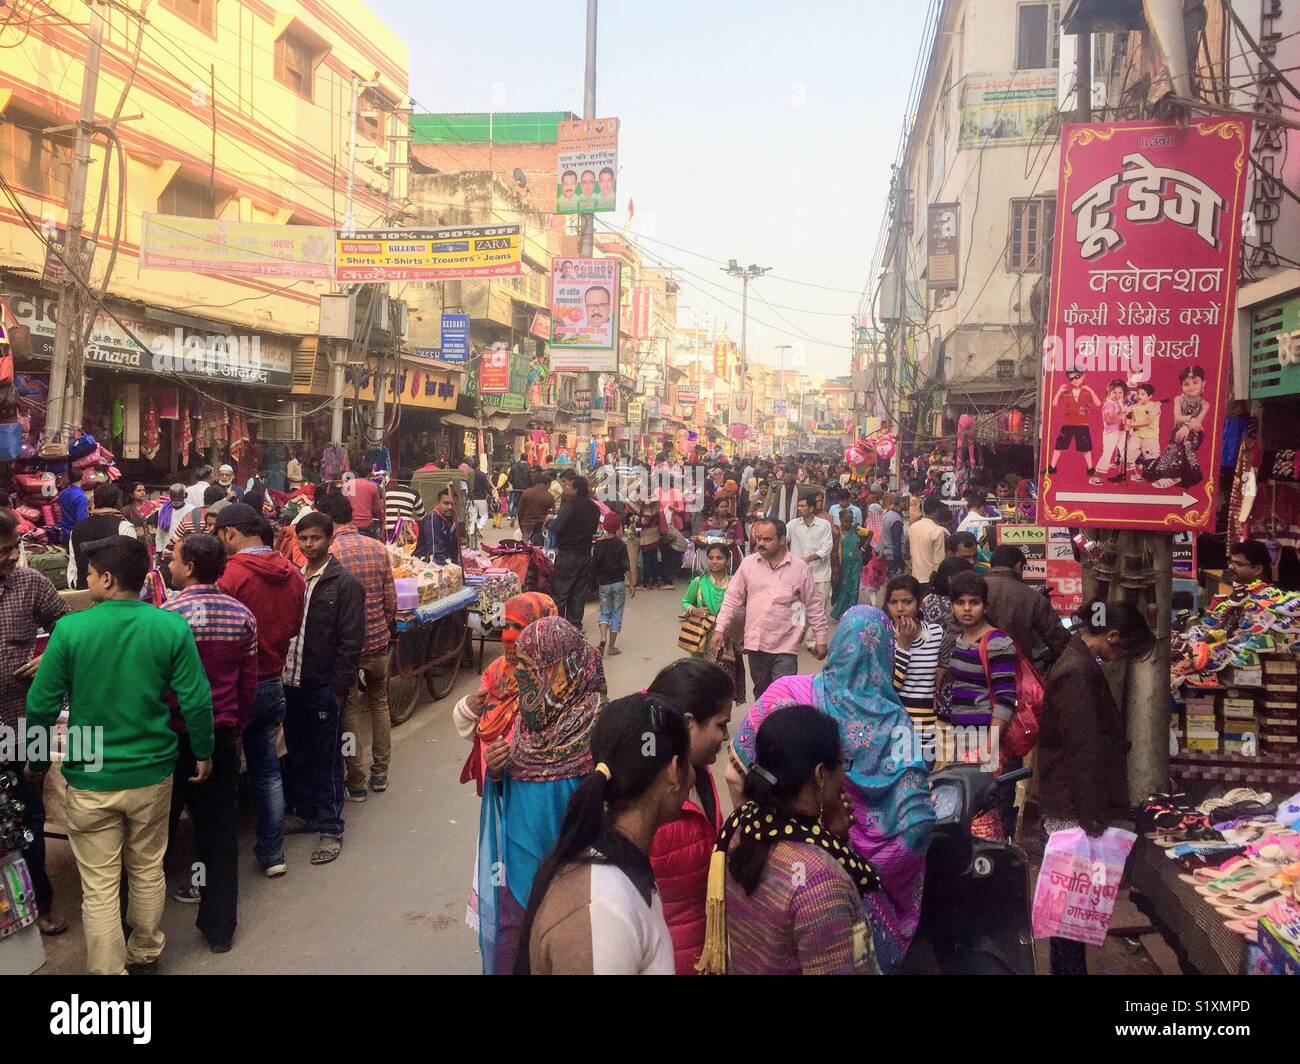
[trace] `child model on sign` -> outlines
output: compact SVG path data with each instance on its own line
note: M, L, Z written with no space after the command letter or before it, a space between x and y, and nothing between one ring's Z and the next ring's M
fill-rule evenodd
M1155 399L1155 388L1150 382L1142 382L1137 387L1137 401L1127 412L1125 416L1130 432L1126 458L1129 476L1140 474L1148 464L1155 461L1159 454L1159 433L1160 411L1159 403ZM1111 482L1118 483L1126 478L1123 472L1111 478Z
M1172 435L1163 452L1147 469L1146 476L1157 488L1168 488L1177 485L1187 489L1199 483L1204 479L1197 452L1204 440L1204 423L1209 406L1203 395L1205 380L1204 370L1195 364L1185 368L1180 375L1182 393L1175 403Z
M1125 432L1125 402L1126 384L1124 380L1116 378L1110 382L1107 389L1107 398L1102 405L1103 439L1100 457L1094 475L1089 478L1090 484L1099 485L1106 474L1110 472L1112 458L1117 455L1120 466L1124 464L1126 453L1124 438Z

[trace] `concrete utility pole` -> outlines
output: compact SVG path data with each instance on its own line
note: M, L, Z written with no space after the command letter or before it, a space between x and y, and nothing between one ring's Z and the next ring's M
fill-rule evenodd
M748 285L750 281L769 272L772 267L761 267L753 264L741 268L733 258L726 267L720 267L732 277L740 277L742 281L742 316L740 368L740 387L743 394L748 382L747 333L747 301Z
M596 119L596 76L597 52L598 0L587 0L583 118ZM580 257L591 258L594 250L594 213L582 213L580 217ZM594 394L594 375L590 373L579 373L576 387ZM617 359L619 340L616 334L613 339Z
M91 33L86 61L68 201L68 215L64 256L70 274L84 282L82 251L85 199L105 24L102 1L93 0L91 7ZM73 351L81 341L81 294L76 281L69 277L63 281L57 309L55 343L52 361L47 420L52 432L52 442L67 443L67 434L77 426L68 423L68 413L77 410L84 387L84 350Z
M1116 701L1124 706L1130 749L1128 760L1128 786L1130 799L1136 803L1151 793L1165 790L1169 772L1169 683L1171 659L1172 567L1172 536L1160 534L1117 530L1097 530L1098 558L1083 565L1084 599L1100 598L1108 602L1130 602L1144 610L1156 633L1156 647L1144 660L1116 663L1104 667ZM1093 43L1091 20L1082 20L1076 28L1076 122L1092 122Z

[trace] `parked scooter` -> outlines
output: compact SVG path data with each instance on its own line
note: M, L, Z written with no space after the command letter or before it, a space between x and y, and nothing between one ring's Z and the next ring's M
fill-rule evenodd
M972 821L997 804L1000 788L1030 776L1029 768L996 776L977 765L960 764L939 770L930 775L931 800L938 815L928 851L919 927L898 974L1036 974L1031 925L1031 889L1028 858L1020 848L1010 842L979 839L969 834Z

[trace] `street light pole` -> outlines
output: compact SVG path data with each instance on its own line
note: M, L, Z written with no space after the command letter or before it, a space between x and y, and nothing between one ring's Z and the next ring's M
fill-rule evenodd
M731 259L728 266L720 268L730 276L742 278L742 330L741 334L740 387L743 395L748 382L747 337L747 299L748 285L751 280L768 273L772 267L762 267L752 264L746 267L739 266L735 259Z

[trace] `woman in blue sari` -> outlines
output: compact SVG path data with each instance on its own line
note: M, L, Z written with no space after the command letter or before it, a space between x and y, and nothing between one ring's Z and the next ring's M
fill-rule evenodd
M840 527L838 531L839 579L832 604L831 617L837 621L850 609L858 604L863 563L863 541L854 522L852 507L842 506L839 513Z
M728 782L735 787L754 760L757 729L771 712L783 705L810 705L834 718L839 725L845 773L844 794L850 798L855 819L849 837L857 853L876 868L883 888L865 896L877 960L886 975L901 964L919 924L926 851L935 816L929 797L927 765L916 748L911 721L892 685L894 639L889 617L876 607L856 606L845 613L833 636L824 670L819 674L776 679L750 710L732 741Z
M481 812L477 880L479 895L479 940L485 974L512 973L521 927L536 871L556 843L570 797L591 771L590 736L597 714L607 695L601 655L584 640L580 632L561 617L548 615L528 625L515 644L519 708L508 762L498 778L494 775L485 782Z

